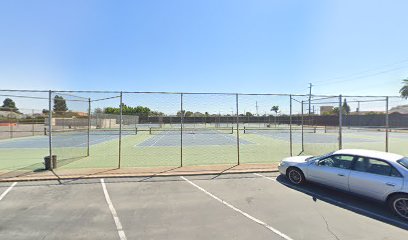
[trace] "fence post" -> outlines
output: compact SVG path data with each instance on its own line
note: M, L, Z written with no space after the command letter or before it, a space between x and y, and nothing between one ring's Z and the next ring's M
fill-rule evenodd
M293 149L292 144L293 146L292 137L292 95L290 95L290 110L289 121L290 137L290 156L293 156Z
M181 93L180 98L180 116L181 114L180 121L180 167L183 167L183 127L184 121L183 104L183 93Z
M49 105L48 122L48 131L49 149L49 156L51 163L51 169L55 166L52 166L52 114L52 92L53 91L49 90Z
M11 114L10 112L7 116L8 120L9 128L9 137L10 139L13 138L13 131L11 118ZM10 107L9 110L11 112Z
M236 122L237 136L237 164L240 165L240 146L239 129L239 96L240 95L236 94Z
M385 134L386 139L385 144L385 151L388 152L389 150L389 98L387 95L386 100L386 109L385 113L386 111L385 119L386 135Z
M32 136L36 135L35 134L35 130L36 118L34 116L34 109L32 109Z
M342 95L339 95L339 134L338 138L339 150L343 149L342 148L342 116L343 112L342 105Z
M123 94L121 90L120 95L120 116L119 121L120 119L119 132L119 140L118 157L118 167L120 170L121 166L121 148L122 132L122 123L123 107Z
M92 99L88 98L88 123L87 140L87 156L90 156L90 137L91 121L91 100Z
M302 154L304 151L304 101L301 101L301 140Z

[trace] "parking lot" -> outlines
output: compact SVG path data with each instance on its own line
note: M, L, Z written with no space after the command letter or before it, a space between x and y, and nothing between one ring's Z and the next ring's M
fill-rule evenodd
M408 239L408 223L390 214L382 204L347 195L341 192L314 185L308 185L301 187L293 187L282 177L275 173L240 174L130 178L117 178L32 182L0 183L0 239L230 239L391 239Z

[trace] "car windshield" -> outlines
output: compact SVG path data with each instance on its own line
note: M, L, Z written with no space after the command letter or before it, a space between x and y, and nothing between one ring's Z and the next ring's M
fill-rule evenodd
M318 156L315 156L307 158L306 161L311 161L318 160L324 158L333 154L333 152L330 152L330 153Z
M408 157L405 157L397 161L398 163L408 169Z

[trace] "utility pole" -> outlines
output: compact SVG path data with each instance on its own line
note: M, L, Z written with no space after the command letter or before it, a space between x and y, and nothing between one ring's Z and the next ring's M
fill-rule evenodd
M309 103L308 110L309 116L311 113L311 100L312 90L313 84L311 83L309 83Z
M256 113L258 117L259 115L258 109L259 107L257 101L256 102Z

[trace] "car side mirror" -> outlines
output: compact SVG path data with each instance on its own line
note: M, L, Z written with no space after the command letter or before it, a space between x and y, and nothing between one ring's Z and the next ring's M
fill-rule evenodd
M317 160L316 163L317 166L324 166L325 165L325 161L323 160Z

